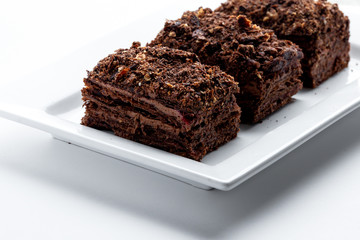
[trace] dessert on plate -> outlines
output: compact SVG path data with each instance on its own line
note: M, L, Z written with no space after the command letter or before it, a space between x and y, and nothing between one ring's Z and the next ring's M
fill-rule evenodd
M214 12L210 9L199 8L199 10L185 12L180 19L167 21L164 27L157 36L149 45L154 46L164 46L187 51L197 54L203 64L219 66L224 71L233 76L240 87L240 93L235 95L242 112L240 120L244 123L256 123L261 121L267 116L291 101L293 95L297 93L302 87L302 82L298 79L302 72L300 61L303 57L303 53L298 46L287 40L279 40L272 30L260 28L244 16L233 16L220 12Z
M99 62L84 80L85 86L82 90L82 94L86 110L81 124L99 129L112 130L116 135L199 161L208 153L236 137L239 130L240 120L240 109L236 102L235 94L239 94L239 88L233 77L225 73L215 66L202 65L194 53L163 47L142 47L135 41L130 49L120 49Z
M337 4L332 4L324 0L320 0L316 1L312 0L229 0L214 11L225 13L229 15L245 15L256 24L262 27L274 30L277 35L280 39L288 39L299 45L303 51L304 55L302 62L302 66L303 74L302 79L305 87L315 87L336 73L347 67L350 59L349 54L350 48L349 39L350 35L349 30L349 19L339 9Z

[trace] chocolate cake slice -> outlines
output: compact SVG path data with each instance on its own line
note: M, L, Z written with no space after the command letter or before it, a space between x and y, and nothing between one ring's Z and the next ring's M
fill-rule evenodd
M198 55L202 63L210 65L216 65L229 74L239 83L241 91L237 96L237 101L242 111L242 123L255 123L260 121L270 114L291 101L291 97L302 88L302 82L298 79L302 72L300 62L303 55L298 46L287 40L278 40L272 30L263 29L253 24L244 16L228 16L227 14L201 8L197 12L186 11L181 18L177 20L167 21L163 29L149 45L154 46L159 45L189 51Z
M239 93L239 88L231 76L221 71L218 67L202 65L195 54L179 50L162 47L140 47L138 43L134 43L132 48L118 50L99 62L84 80L85 86L82 90L83 99L86 110L85 115L82 119L82 124L91 127L110 130L119 136L158 148L199 161L208 153L234 138L239 130L240 118L240 109L236 102L235 94Z
M316 1L312 0L229 0L216 10L231 15L245 15L255 23L262 27L274 30L277 35L280 39L288 39L299 45L303 51L305 56L302 61L303 73L302 79L304 86L314 88L327 79L336 73L347 67L350 59L349 54L350 48L349 39L350 35L349 30L349 19L339 9L337 4L332 4L324 0L320 0Z

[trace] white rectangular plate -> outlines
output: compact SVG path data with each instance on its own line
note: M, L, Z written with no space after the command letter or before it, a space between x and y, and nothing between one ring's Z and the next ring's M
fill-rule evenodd
M153 37L164 22L160 17L159 20L137 23L110 35L76 52L71 56L34 74L19 82L0 87L0 116L46 131L57 138L95 151L160 173L205 189L214 188L222 190L230 190L268 166L328 126L360 106L360 47L353 44L351 52L351 61L349 67L326 82L316 89L311 90L305 89L294 96L294 101L269 117L261 123L253 126L243 125L237 138L215 151L207 155L201 163L115 136L109 132L101 131L80 125L80 121L84 111L82 104L80 92L83 85L82 79L85 75L85 70L93 67L98 60L120 47L126 47L130 45L132 39L147 41ZM135 27L148 37L129 35L125 38L122 33L131 31Z

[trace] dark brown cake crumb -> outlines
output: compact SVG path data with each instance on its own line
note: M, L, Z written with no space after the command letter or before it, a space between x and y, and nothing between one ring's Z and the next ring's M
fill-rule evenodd
M229 0L216 10L231 15L245 15L261 27L272 29L280 39L288 39L299 45L302 49L305 56L302 61L303 73L302 79L306 87L315 87L336 73L347 67L350 59L349 54L350 49L349 38L349 19L339 9L337 4L332 4L324 0L320 0L316 1L312 0Z
M97 65L84 80L85 86L82 91L86 109L85 115L82 120L82 124L95 128L112 130L116 135L162 149L183 156L200 161L204 155L236 137L240 122L240 109L236 102L235 94L239 93L239 88L231 76L223 72L217 67L204 65L200 63L197 56L193 53L162 47L140 47L140 43L134 42L130 49L120 49L102 60Z
M302 52L295 44L285 40L278 40L273 31L260 28L244 16L232 16L219 12L214 12L209 9L202 8L194 12L189 11L184 13L180 19L166 22L164 28L149 45L154 46L159 45L189 51L197 54L203 64L216 65L234 77L239 84L241 91L237 96L238 102L242 110L242 122L249 123L259 122L265 117L290 101L292 95L296 94L302 87L302 82L298 79L301 74L300 60L303 56Z

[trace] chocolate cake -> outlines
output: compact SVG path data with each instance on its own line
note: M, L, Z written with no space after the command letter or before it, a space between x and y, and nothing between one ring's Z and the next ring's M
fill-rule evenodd
M240 118L240 109L236 102L235 94L239 93L239 88L233 77L221 71L218 67L200 64L196 54L164 47L140 47L139 43L134 43L131 49L120 49L99 62L84 80L85 86L82 90L82 94L86 109L85 115L82 119L82 124L91 127L110 130L119 136L158 148L199 161L208 153L234 138L239 130Z
M215 65L234 77L239 84L241 90L237 97L237 101L242 111L242 123L255 123L261 121L268 115L291 101L291 96L297 93L302 87L302 82L298 79L301 74L300 60L303 56L301 50L294 44L286 40L278 40L272 30L263 29L253 24L244 16L235 17L208 9L201 8L197 11L184 13L180 19L166 22L164 28L150 44L152 46L160 45L196 53L204 64Z
M232 15L245 15L255 23L262 27L274 30L277 35L280 39L288 39L299 45L302 49L305 56L302 61L303 73L302 79L305 86L314 88L334 74L347 67L349 60L349 52L350 48L349 39L349 19L339 9L337 4L332 4L324 0L320 0L316 1L312 0L229 0L216 10L216 11Z

